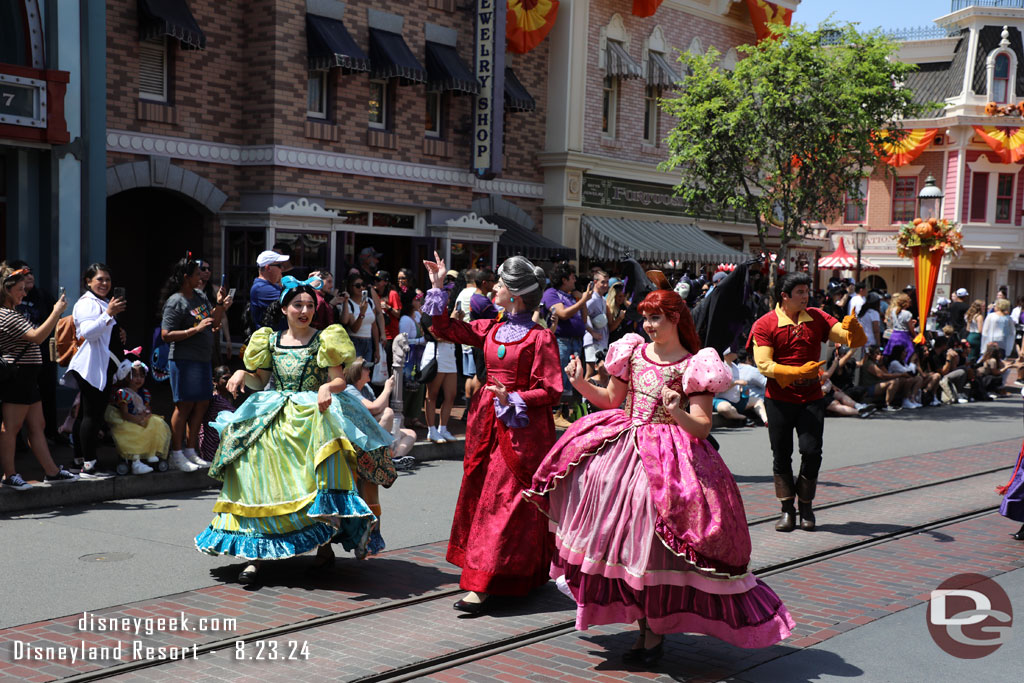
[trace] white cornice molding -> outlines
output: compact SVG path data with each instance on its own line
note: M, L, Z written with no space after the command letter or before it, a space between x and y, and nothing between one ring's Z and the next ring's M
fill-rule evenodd
M988 154L982 154L974 161L966 163L972 172L1007 173L1011 173L1015 175L1020 169L1020 164L1014 163L1008 163L994 162L990 160Z
M914 177L919 176L924 168L924 165L905 165L903 166L895 167L894 170L895 174L900 177Z
M497 231L501 233L505 232L496 225L485 220L474 212L469 213L454 219L450 219L444 222L448 227L458 229L468 229Z
M305 169L322 172L381 178L442 185L468 187L477 192L529 198L543 198L544 187L542 183L512 179L481 180L462 168L429 165L344 154L282 145L235 145L183 138L115 130L107 130L107 151L143 155L155 155L201 162L241 166L276 166Z
M311 203L308 198L302 197L295 201L289 202L280 207L268 207L267 213L280 216L305 217L318 218L333 218L339 215L336 210L326 209L315 203Z
M731 4L740 0L664 0L660 8L662 10L674 10L701 17L718 23L754 33L754 28L749 21L741 21L728 16L731 9ZM661 18L666 23L671 23L669 19ZM780 4L787 4L786 0L780 0Z

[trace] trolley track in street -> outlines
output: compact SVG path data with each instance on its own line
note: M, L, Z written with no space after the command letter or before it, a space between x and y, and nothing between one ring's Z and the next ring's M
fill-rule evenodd
M549 625L398 666L388 670L351 679L359 683L368 683L408 681L440 672L511 650L574 633L574 620L566 619ZM301 621L196 645L200 660L218 651L233 650L239 640L251 644L283 637L314 633L319 629L388 612L448 599L465 592L457 587L431 591L414 597L390 600L379 604ZM793 558L759 567L751 572L756 576L767 577L867 548L989 514L998 507L993 503L976 506L971 510L883 532L823 550L803 554ZM967 481L1010 469L1004 466L907 487L855 497L818 506L816 510L837 510L858 503ZM121 663L59 679L64 682L75 683L99 680L143 670L172 665L172 661L143 661ZM751 519L747 525L753 528L774 521L776 516Z

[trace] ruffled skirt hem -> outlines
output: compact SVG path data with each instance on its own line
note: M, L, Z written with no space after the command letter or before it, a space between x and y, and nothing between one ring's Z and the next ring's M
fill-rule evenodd
M196 548L201 552L212 556L227 555L249 560L260 560L283 559L303 554L331 541L336 532L336 528L325 522L317 522L311 526L284 534L260 535L215 529L212 525L195 537Z

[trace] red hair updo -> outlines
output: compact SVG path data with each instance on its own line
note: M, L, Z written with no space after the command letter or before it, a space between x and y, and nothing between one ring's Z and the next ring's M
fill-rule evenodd
M691 354L696 354L702 347L688 306L679 294L670 290L658 289L647 295L638 307L638 311L643 315L661 314L677 322L678 335L681 343Z

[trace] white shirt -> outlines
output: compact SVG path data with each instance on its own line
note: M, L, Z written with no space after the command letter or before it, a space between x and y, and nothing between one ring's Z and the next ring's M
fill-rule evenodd
M744 363L740 363L735 366L738 372L738 378L742 380L746 381L746 388L750 401L753 403L764 398L764 394L766 387L767 379L755 366Z
M858 295L854 295L849 302L847 313L852 313L858 316L860 315L860 310L866 300L865 296Z
M372 315L365 315L358 329L353 332L350 332L350 336L361 338L372 338L372 331L375 320L372 314L372 300L365 311ZM354 301L350 297L347 301L348 308L353 318L353 324L358 323L359 310L360 306Z
M77 350L69 364L68 370L77 372L84 380L94 387L102 391L106 388L107 366L111 358L109 350L110 339L115 320L106 313L108 302L87 290L76 303L73 309L73 316L77 336L85 340Z
M878 343L874 336L874 327L872 323L881 321L880 313L876 310L872 308L859 317L860 323L866 335L867 339L865 346L877 345Z
M604 350L608 348L608 340L606 306L605 297L594 294L588 301L586 305L588 316L587 327L594 329L593 334L589 329L585 332L583 340L584 347L592 345L598 350Z

